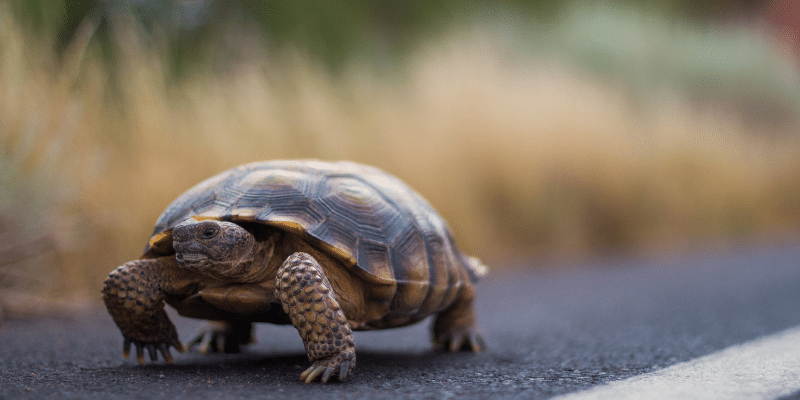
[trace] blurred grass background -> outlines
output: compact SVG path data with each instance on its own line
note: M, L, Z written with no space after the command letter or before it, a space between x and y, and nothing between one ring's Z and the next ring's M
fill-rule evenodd
M797 1L766 2L723 0L643 2L527 1L296 1L0 0L0 308L10 315L27 315L84 304L99 304L98 290L108 270L139 256L156 218L176 196L206 177L244 162L282 158L348 159L375 165L402 178L428 198L449 222L463 250L487 260L496 274L519 259L536 268L540 258L577 258L608 253L677 252L698 247L779 237L794 239L800 227L800 120L799 27L784 17Z

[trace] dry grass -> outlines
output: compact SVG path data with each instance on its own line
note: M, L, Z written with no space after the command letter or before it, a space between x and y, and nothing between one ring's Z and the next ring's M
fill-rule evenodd
M41 46L26 39L6 13L0 12L0 162L2 166L0 205L0 271L0 304L12 313L29 313L49 303L41 299L95 300L103 276L115 266L138 256L157 216L172 199L203 178L240 163L279 158L349 159L375 165L401 177L427 197L446 216L464 249L497 264L512 257L585 255L597 251L672 248L702 241L747 238L768 232L795 230L800 220L800 148L790 127L761 129L718 107L697 108L678 96L655 96L646 108L634 107L626 93L555 60L507 59L491 35L479 33L453 37L419 53L393 81L355 67L333 79L299 52L251 54L222 74L200 73L181 82L168 82L162 52L142 47L135 25L116 25L117 45L126 58L114 75L80 36L66 56L64 68Z

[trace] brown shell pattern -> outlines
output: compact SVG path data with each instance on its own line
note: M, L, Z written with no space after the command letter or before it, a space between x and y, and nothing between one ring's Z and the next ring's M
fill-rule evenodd
M159 218L145 253L154 256L171 247L170 230L184 219L196 216L223 220L259 222L303 235L340 259L347 265L367 272L361 276L383 283L396 283L401 287L416 292L427 292L431 298L449 297L448 290L460 285L464 269L472 282L478 278L466 258L456 247L446 224L426 200L398 179L375 168L349 162L330 163L317 161L271 161L244 165L227 171L202 182L176 199ZM401 303L407 298L399 294L393 300ZM403 308L403 304L394 304L393 307ZM433 310L440 304L430 304ZM422 315L429 310L419 310Z

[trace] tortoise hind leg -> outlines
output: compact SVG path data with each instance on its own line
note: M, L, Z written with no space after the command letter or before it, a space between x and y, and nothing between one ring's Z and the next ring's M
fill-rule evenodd
M460 289L458 297L455 302L436 316L433 326L433 341L437 350L445 350L453 352L463 350L477 353L485 350L485 344L481 334L477 331L475 314L473 304L474 290L471 286L467 285Z
M300 375L300 379L308 383L318 378L325 384L332 375L337 375L339 380L344 380L351 372L355 366L355 348L353 335L349 324L335 297L333 289L317 261L309 254L298 252L288 257L279 270L276 279L276 288L284 310L289 316L291 321L302 337L308 357L314 363Z
M193 339L187 343L187 348L191 349L197 346L200 353L206 354L211 353L236 353L240 352L240 346L247 345L254 342L253 335L253 327L251 322L245 321L241 322L223 321L207 321L194 335Z

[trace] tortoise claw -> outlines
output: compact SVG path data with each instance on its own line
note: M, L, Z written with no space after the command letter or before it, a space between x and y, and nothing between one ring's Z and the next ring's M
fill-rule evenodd
M167 349L170 346L174 347L179 353L183 354L186 350L186 349L177 338L172 340L168 345L167 343Z
M310 383L320 375L326 368L323 366L319 366L315 364L302 373L300 378L306 383Z
M198 352L204 355L214 353L235 353L239 351L238 345L233 346L226 340L226 336L223 332L200 330L191 342L187 343L187 348L190 350L197 348Z
M207 354L220 352L223 336L217 332L211 332L201 329L190 342L187 343L187 348L191 350L197 347L199 353L203 354Z
M351 369L350 362L349 360L345 360L341 365L340 367L339 374L339 380L342 381L348 376Z
M152 362L154 362L158 360L158 356L156 348L156 345L152 343L145 345L145 347L149 355Z
M167 363L171 363L173 362L173 358L170 352L169 347L168 345L164 343L160 343L158 347L158 350L161 354L164 359Z
M332 375L334 371L334 368L332 367L328 367L322 375L321 380L322 383L327 383L327 382Z
M327 383L334 374L338 375L338 379L342 381L349 376L350 373L355 366L355 352L343 352L336 356L316 361L313 365L300 374L300 380L309 383L319 378L322 383Z
M176 338L169 342L143 342L124 336L123 351L124 358L129 358L132 344L135 348L137 361L140 364L144 364L146 351L151 361L156 362L160 353L163 359L168 363L172 363L174 359L170 351L170 346L174 347L178 352L183 353L184 349L182 345Z
M480 353L486 350L485 343L481 335L477 332L469 330L465 332L455 333L450 336L437 341L436 345L436 349L440 351L458 352L459 351L470 351L474 353Z
M124 337L123 350L123 355L125 359L129 358L130 354L131 344L132 346L132 340L126 336Z
M144 363L144 347L142 343L137 341L133 343L135 344L136 350L137 360L140 365Z
M187 348L191 350L196 347L201 354L218 353L236 353L240 352L240 346L248 344L252 342L252 327L249 323L245 325L236 325L226 322L213 321L205 324L194 334L194 338L187 344Z

